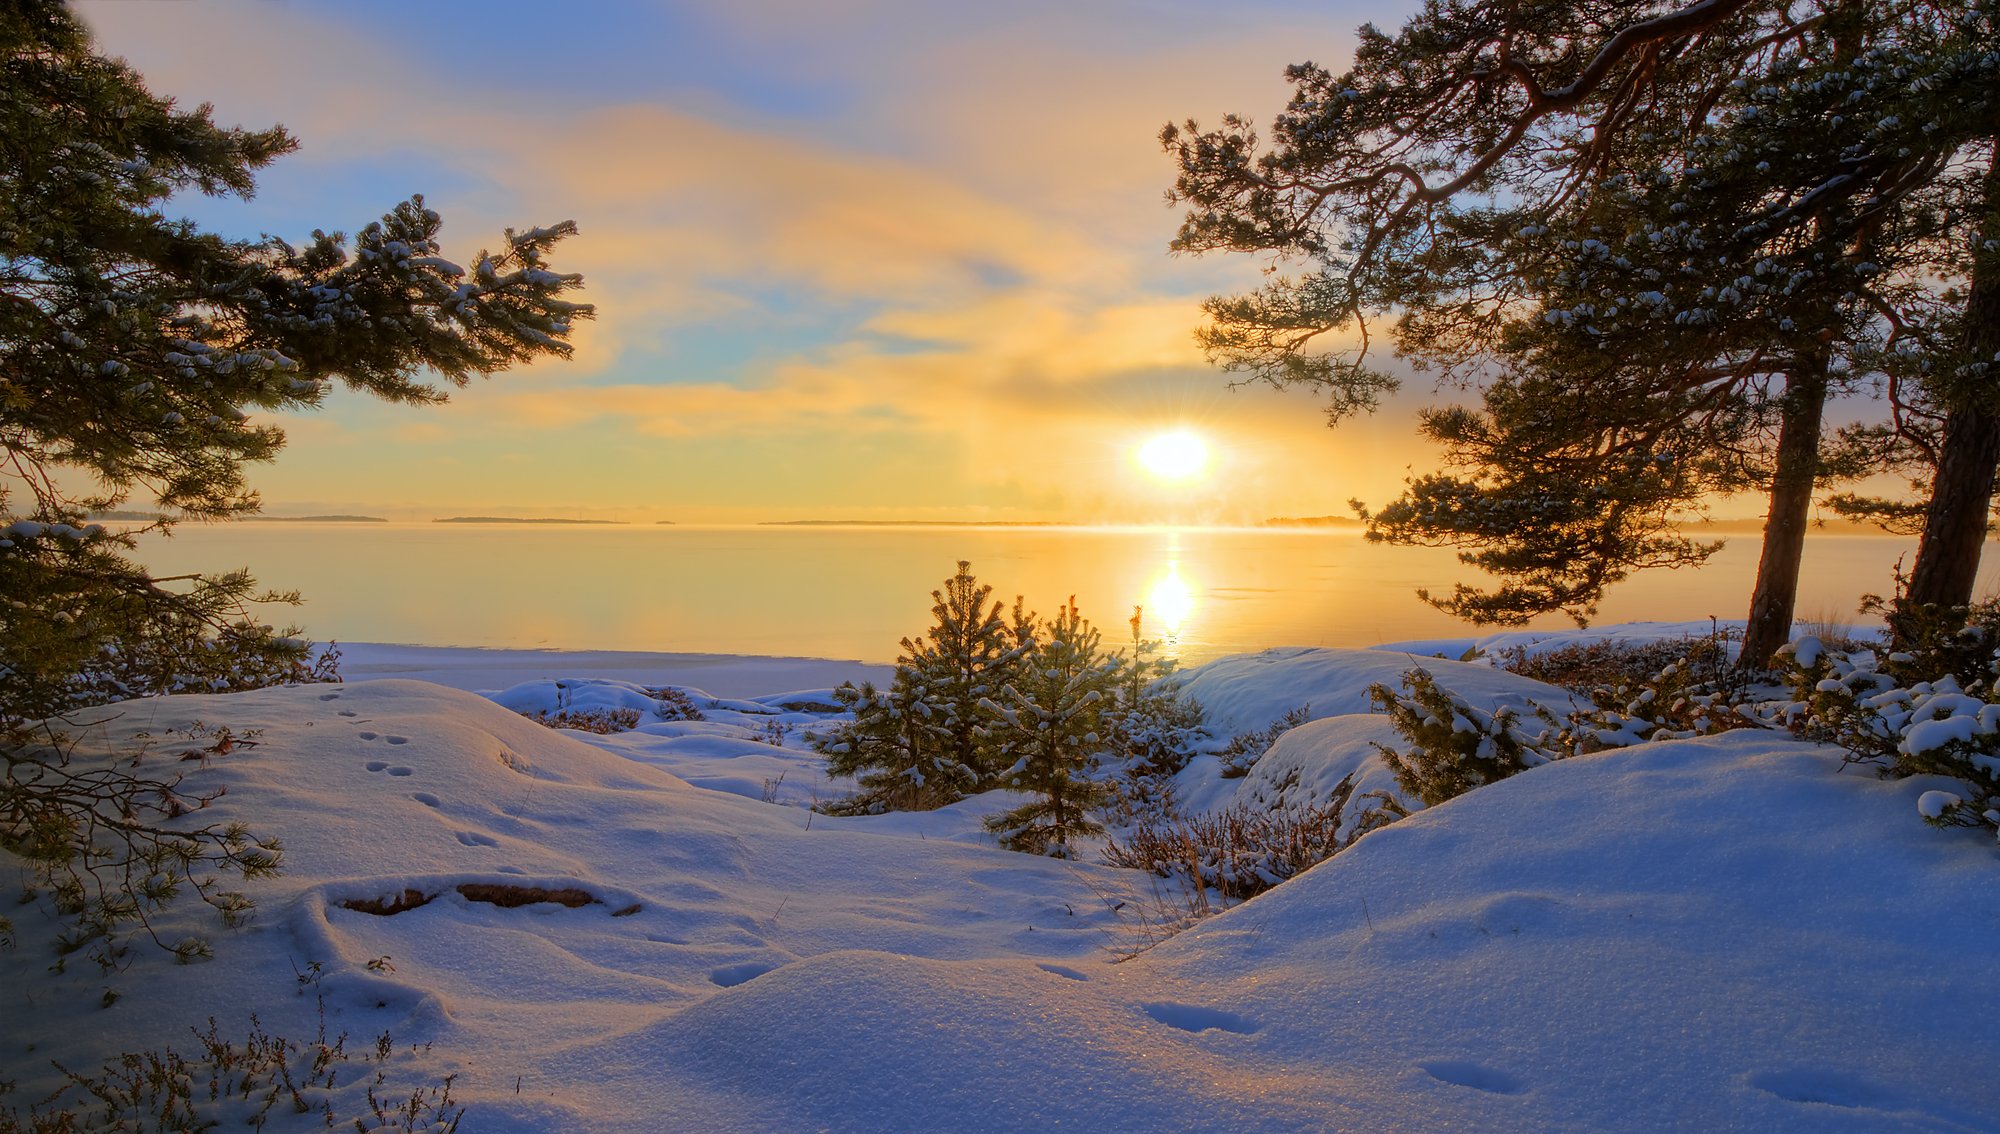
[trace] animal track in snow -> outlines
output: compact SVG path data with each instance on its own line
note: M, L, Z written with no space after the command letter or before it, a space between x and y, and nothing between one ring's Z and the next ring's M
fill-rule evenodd
M441 801L436 795L426 792L413 793L412 798L418 802L432 808L441 808Z
M479 846L494 847L498 845L496 839L481 833L470 831L458 831L454 833L458 841L463 845L469 847Z
M388 765L386 761L376 760L370 760L364 766L366 770L372 772L380 772L386 769Z
M1502 1071L1469 1061L1442 1060L1419 1064L1424 1071L1441 1082L1491 1093L1512 1095L1521 1093L1527 1088L1520 1080Z
M344 709L338 712L338 716L351 718L359 716L357 711Z
M1089 979L1086 975L1070 968L1051 964L1042 963L1035 966L1041 970L1063 978L1075 981L1085 981Z
M378 738L380 734L369 730L365 730L356 734L359 739L363 741L372 741Z
M398 735L390 735L383 738L385 742L391 745L399 745L406 744L409 738Z
M1155 1020L1171 1027L1190 1032L1217 1030L1238 1034L1253 1034L1260 1026L1249 1018L1223 1010L1203 1006L1172 1003L1151 1003L1142 1005L1145 1012Z
M340 698L340 693L327 693L319 696L318 700L324 702L336 700Z
M412 775L414 770L406 766L392 766L387 769L387 774L394 777L406 777Z

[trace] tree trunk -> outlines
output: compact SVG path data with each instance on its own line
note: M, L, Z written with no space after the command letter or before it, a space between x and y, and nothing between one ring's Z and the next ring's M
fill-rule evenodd
M1760 560L1738 666L1752 669L1766 667L1775 651L1788 641L1794 616L1804 542L1818 469L1821 422L1828 391L1830 355L1824 350L1798 360L1798 369L1789 376L1780 407L1780 430Z
M1970 604L1987 528L1996 470L2000 465L2000 418L1976 405L1954 410L1948 414L1925 527L1905 597L1909 603L1957 607Z
M1969 604L1986 534L1996 471L2000 466L2000 415L1994 394L2000 386L2000 365L1993 360L2000 351L2000 253L1990 249L2000 238L2000 149L1996 149L1984 183L1984 217L1977 235L1963 330L1966 361L1986 367L1969 389L1953 390L1926 522L1906 596L1908 603L1955 607Z

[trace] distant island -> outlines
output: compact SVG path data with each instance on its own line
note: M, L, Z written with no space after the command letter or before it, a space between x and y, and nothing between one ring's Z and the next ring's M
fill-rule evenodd
M282 516L258 514L231 517L236 522L354 522L387 523L386 517L340 514L297 516ZM89 519L94 520L154 522L169 518L158 512L129 510L109 510L90 513Z
M487 516L459 516L434 519L434 523L533 524L560 525L621 525L629 522L616 520L555 518L534 518Z

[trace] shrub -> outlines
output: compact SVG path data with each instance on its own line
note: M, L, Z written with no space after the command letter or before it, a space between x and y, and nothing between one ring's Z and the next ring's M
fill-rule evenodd
M1879 657L1873 650L1837 651L1824 649L1816 639L1806 637L1781 649L1776 660L1790 681L1793 699L1769 709L1769 717L1804 738L1837 745L1846 751L1848 763L1870 765L1889 778L1931 773L1959 780L1961 791L1927 791L1919 800L1920 817L1933 825L1983 827L2000 833L2000 711L1993 680L2000 667L1990 646L1968 647L1966 641L1992 642L1977 625L1961 628L1940 622L1944 641L1919 637L1910 649ZM1985 676L1961 683L1975 647L1987 653Z
M1135 824L1123 839L1110 839L1104 855L1111 865L1148 871L1164 878L1182 877L1199 886L1214 889L1230 900L1243 900L1274 887L1346 848L1362 835L1402 816L1404 810L1384 794L1377 806L1363 813L1351 829L1342 831L1343 813L1354 792L1353 774L1343 778L1323 805L1307 809L1280 808L1258 813L1239 805L1213 815L1171 818Z
M1287 732L1311 720L1309 704L1290 711L1266 729L1236 734L1218 754L1222 765L1222 778L1240 778L1247 775L1252 766Z
M1647 681L1667 666L1680 662L1688 652L1689 639L1666 639L1640 643L1601 641L1578 643L1538 653L1524 645L1498 651L1491 659L1498 668L1586 695L1604 686L1636 685Z

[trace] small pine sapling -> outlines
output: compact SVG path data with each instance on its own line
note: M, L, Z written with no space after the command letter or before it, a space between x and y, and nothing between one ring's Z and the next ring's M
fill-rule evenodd
M1559 757L1559 753L1548 750L1549 731L1531 735L1519 728L1520 713L1505 706L1489 714L1440 686L1429 672L1418 667L1402 675L1407 696L1377 682L1369 687L1370 700L1389 715L1395 728L1412 747L1407 754L1382 744L1374 744L1404 792L1430 806Z
M1034 623L1016 601L1015 627L1009 628L998 602L986 605L992 588L978 585L967 561L959 561L957 573L932 595L935 624L928 637L905 638L889 690L846 682L834 692L837 702L854 716L851 722L814 741L815 748L828 757L830 774L859 777L861 792L836 809L864 813L895 809L929 809L952 802L989 783L1004 764L1003 747L994 734L995 716L983 706L991 703L1032 642L1032 629L1024 640L1020 628Z
M1065 858L1073 857L1072 840L1103 829L1088 813L1110 800L1109 789L1086 775L1092 761L1104 748L1105 711L1115 704L1126 661L1123 654L1103 655L1100 632L1080 616L1073 597L1048 624L1005 692L1004 700L986 703L998 719L1016 761L998 777L1002 786L1032 793L1037 797L1009 812L988 818L986 825L1010 849Z

